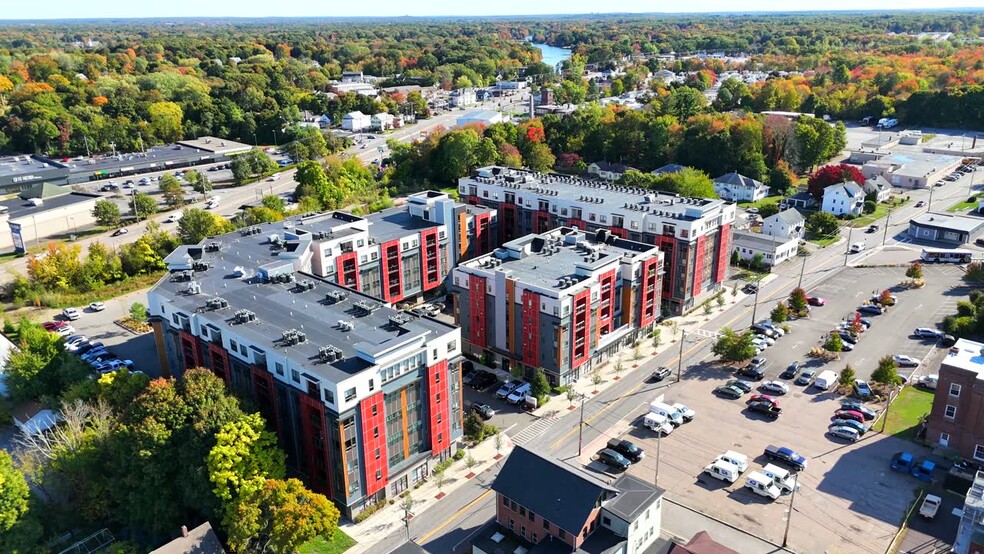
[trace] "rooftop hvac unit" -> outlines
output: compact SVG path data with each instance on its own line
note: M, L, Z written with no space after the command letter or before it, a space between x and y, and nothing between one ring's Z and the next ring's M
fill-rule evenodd
M245 276L246 272L245 268L241 266L236 266L233 270L233 275L238 278L241 277Z
M326 301L331 303L335 303L343 300L346 296L344 292L336 290L331 290L325 293Z
M220 246L218 242L210 242L205 245L204 250L207 252L217 252L220 250Z
M188 284L187 293L191 295L195 295L200 294L201 290L201 285L197 282L193 281Z

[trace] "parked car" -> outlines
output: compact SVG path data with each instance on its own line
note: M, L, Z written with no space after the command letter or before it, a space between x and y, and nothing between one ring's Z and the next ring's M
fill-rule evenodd
M744 391L735 386L729 385L722 385L715 388L714 392L721 396L729 397L737 399L743 395Z
M790 448L786 447L779 447L772 445L768 445L764 451L764 455L771 460L781 462L797 470L801 471L806 469L808 464L807 458L798 454Z
M878 225L874 224L870 225L869 224L868 230L867 228L866 233L874 233L878 231L879 227Z
M80 356L86 353L95 349L101 348L105 345L103 343L96 341L98 342L92 342L84 343L78 346L76 350L71 353L76 354L74 355Z
M844 419L833 419L828 427L828 430L837 427L849 427L855 429L861 437L868 429L864 424L854 420Z
M63 321L47 321L42 324L42 327L47 331L53 332L60 328L69 325Z
M821 297L808 297L807 301L809 305L814 306L818 306L818 307L826 305L826 300Z
M846 331L837 331L836 334L838 334L844 343L849 343L853 345L856 345L858 341L858 337L857 336Z
M654 371L650 377L652 381L659 382L671 374L671 369L664 366L660 366Z
M114 231L111 235L113 237L117 237L128 233L128 229L124 227L121 227Z
M776 336L771 338L778 338L783 336L786 332L780 327L775 324L770 320L766 319L761 321L756 325L771 329Z
M686 405L681 403L675 403L671 405L681 414L682 419L686 422L692 421L696 414L694 410L690 408Z
M792 379L796 376L800 366L800 362L793 362L778 376L782 379Z
M758 290L758 285L754 283L748 283L741 289L743 293L750 295L755 294Z
M521 386L524 382L522 380L516 379L509 382L503 384L495 393L495 397L499 399L506 399L513 391Z
M851 410L841 409L837 410L831 420L838 419L850 419L856 421L860 423L864 423L865 419L864 415L862 413Z
M69 325L57 328L54 332L58 334L62 337L67 337L76 333L75 328Z
M856 429L844 426L830 428L827 433L832 436L845 439L851 442L855 442L859 439L860 435Z
M874 315L881 315L884 313L884 309L880 306L872 304L859 306L857 312L864 313Z
M516 405L526 401L527 396L531 395L531 384L527 383L523 383L511 392L506 399L509 404Z
M497 377L492 373L484 370L477 370L475 376L469 385L474 389L480 391L487 389L498 381Z
M95 312L99 312L105 310L106 306L103 302L91 302L88 307L91 311Z
M617 471L623 471L627 470L630 464L627 459L616 451L607 448L597 452L597 457L599 462Z
M942 503L941 497L931 494L927 494L920 507L919 511L919 515L927 519L934 519Z
M863 380L855 379L852 385L853 390L856 396L863 400L867 399L873 396L873 392L867 382Z
M769 395L763 394L754 394L745 402L749 404L753 402L768 402L772 404L778 406L779 404L779 400Z
M945 347L950 347L954 345L957 339L953 336L948 334L944 334L940 340L940 346Z
M942 333L936 329L926 328L917 328L913 331L912 335L918 338L938 338Z
M63 309L62 314L67 320L72 321L78 320L81 316L81 312L76 308L71 307Z
M478 415L484 420L489 420L495 415L495 411L492 407L487 404L483 403L477 403L472 405L472 411Z
M872 420L877 416L877 412L856 400L845 400L841 402L841 409L859 412L863 415L865 420Z
M765 374L764 370L759 366L749 365L738 370L737 373L739 375L750 379L758 381L763 379Z
M781 407L769 402L763 401L750 403L747 407L750 411L761 413L772 419L777 419L781 415L782 409Z
M726 385L736 387L744 393L750 392L754 388L754 384L747 381L734 379L727 382Z
M628 440L613 438L608 441L607 448L612 450L620 454L632 463L638 463L646 456L644 450L634 443Z
M901 367L917 367L921 364L921 360L905 355L898 354L893 356L893 360Z
M780 381L766 381L761 384L759 388L764 391L780 395L786 394L790 391L788 385Z
M774 338L778 337L779 335L776 330L766 326L759 324L751 326L751 330L758 335L763 335L767 337Z

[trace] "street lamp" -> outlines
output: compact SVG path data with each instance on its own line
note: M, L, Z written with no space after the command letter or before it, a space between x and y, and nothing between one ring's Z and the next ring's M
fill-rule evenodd
M581 402L580 409L580 419L578 429L578 457L580 457L582 453L583 439L584 413L584 404L587 397L582 393L580 393Z

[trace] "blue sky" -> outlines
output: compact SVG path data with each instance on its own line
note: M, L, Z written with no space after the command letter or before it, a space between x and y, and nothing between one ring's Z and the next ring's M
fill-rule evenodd
M0 14L0 19L140 17L254 17L382 16L483 15L561 14L611 12L615 7L620 12L683 12L754 11L884 9L908 9L984 7L984 0L870 0L860 3L855 0L802 0L796 3L785 0L695 0L688 2L661 2L650 0L622 0L616 3L582 0L497 0L482 2L470 2L458 0L373 0L366 2L346 2L342 0L298 0L283 2L264 0L169 0L150 2L127 0L99 0L86 2L77 0L46 0L40 4L9 0Z

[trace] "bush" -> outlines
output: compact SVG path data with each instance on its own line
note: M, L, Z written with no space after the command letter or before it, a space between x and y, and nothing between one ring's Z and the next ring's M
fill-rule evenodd
M483 423L479 416L475 413L471 413L465 418L464 425L464 434L469 440L476 443L481 441L483 437Z
M569 386L565 385L560 385L562 386L557 386L552 388L552 394L557 395L561 395L565 394L569 390Z
M498 428L496 425L487 423L483 425L482 439L490 436L494 436L498 432Z
M382 508L385 504L381 502L377 502L371 506L366 508L354 516L354 523L359 523L366 520ZM394 500L390 500L391 504Z
M141 322L147 320L147 309L143 304L139 303L133 303L130 308L130 315L133 319Z

